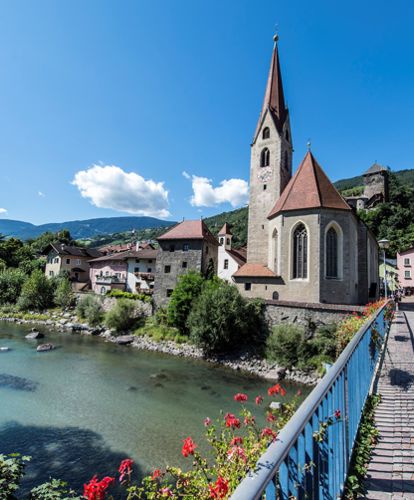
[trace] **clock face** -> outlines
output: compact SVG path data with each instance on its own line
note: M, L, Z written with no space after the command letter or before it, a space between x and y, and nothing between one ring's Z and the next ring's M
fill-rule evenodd
M266 182L270 180L271 178L272 173L272 169L269 167L261 167L258 173L258 179L262 182Z

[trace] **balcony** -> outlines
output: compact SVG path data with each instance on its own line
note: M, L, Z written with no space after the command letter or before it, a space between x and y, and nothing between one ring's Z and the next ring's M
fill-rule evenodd
M153 273L138 272L134 273L135 277L141 280L151 282L149 281L154 281L154 273Z
M103 276L97 275L96 277L95 275L95 280L96 284L106 285L117 284L125 284L126 282L126 278L122 278L115 276Z

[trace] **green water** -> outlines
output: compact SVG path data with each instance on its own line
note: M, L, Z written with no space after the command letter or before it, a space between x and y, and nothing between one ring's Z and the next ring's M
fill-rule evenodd
M26 489L47 479L51 476L62 478L79 488L93 474L114 473L122 458L131 457L135 461L140 475L167 464L184 464L180 454L182 439L190 435L199 441L204 431L203 422L205 417L217 418L221 410L236 411L239 405L231 399L236 392L246 392L252 400L256 394L265 394L270 383L256 377L250 377L201 361L190 360L117 346L98 338L45 331L46 338L38 342L24 339L30 328L0 322L0 346L11 347L11 352L0 352L0 453L18 452L33 456L33 460L28 467L24 485ZM28 379L36 385L33 391L21 390L19 384L1 385L1 376L5 374ZM53 342L58 348L52 352L36 353L36 345L42 342ZM297 391L298 386L285 384L289 396Z

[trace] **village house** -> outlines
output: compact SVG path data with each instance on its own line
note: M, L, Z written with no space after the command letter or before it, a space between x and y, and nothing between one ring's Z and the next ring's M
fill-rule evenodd
M229 282L233 283L233 275L242 265L246 263L246 254L247 252L245 248L235 249L232 248L232 234L229 226L226 222L218 234L219 245L218 250L218 262L217 273L218 277Z
M285 103L276 35L263 105L251 146L247 261L233 276L239 290L245 297L305 303L352 304L362 304L377 298L379 290L378 261L378 245L374 236L337 191L324 172L309 149L297 171L292 178L292 154L293 148L288 109Z
M158 238L159 247L157 255L156 271L154 289L154 301L157 308L167 304L172 293L180 276L192 270L205 274L210 271L215 274L217 270L218 252L218 241L212 234L202 220L191 220L181 222L165 233Z
M49 245L45 250L45 254L47 259L45 271L46 276L50 278L57 276L65 272L68 274L69 279L73 282L73 286L77 291L87 287L89 283L89 265L88 261L92 258L96 258L102 255L101 252L95 249L83 248L65 244L55 243Z
M403 288L406 294L411 295L414 293L414 275L413 271L414 267L414 246L410 248L397 254L397 262L398 278L399 286Z

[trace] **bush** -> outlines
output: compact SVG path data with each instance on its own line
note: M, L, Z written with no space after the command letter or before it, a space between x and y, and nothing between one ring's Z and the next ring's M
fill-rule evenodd
M138 294L115 289L109 291L106 295L110 297L119 298L125 298L133 300L140 300L144 302L151 302L151 296L144 294Z
M331 362L335 360L336 354L336 336L337 324L329 324L318 327L313 338L307 341L308 352L314 356L325 356Z
M59 277L54 295L54 304L62 308L66 308L72 306L75 301L75 296L72 290L71 282L65 277Z
M238 347L249 342L252 337L252 331L250 327L254 322L253 318L247 316L252 315L252 308L248 306L248 302L241 296L236 288L226 282L217 282L206 286L194 304L188 319L188 327L190 331L190 339L207 354L231 351L236 346Z
M200 294L203 288L205 281L201 274L193 271L191 271L179 278L176 286L172 294L168 307L168 322L173 326L179 329L182 334L188 335L189 331L187 325L187 320L191 310L194 301Z
M272 332L266 342L266 357L271 360L276 362L285 367L290 367L297 364L300 356L304 339L304 330L300 326L289 324L281 324L274 327Z
M135 301L128 299L124 299L122 298L117 301L112 309L106 313L105 319L105 323L109 328L113 329L117 332L122 332L130 329L136 324L139 319L136 312L136 305Z
M92 326L97 326L102 322L104 313L101 300L98 296L90 295L86 295L80 299L77 305L76 310L77 314L80 318L85 320Z
M35 270L31 275L24 283L17 303L19 308L24 310L32 308L38 310L42 310L50 307L53 303L54 283L45 276L43 272L39 270Z
M0 304L16 303L20 295L22 288L23 284L27 278L23 271L16 269L5 269L0 272Z

